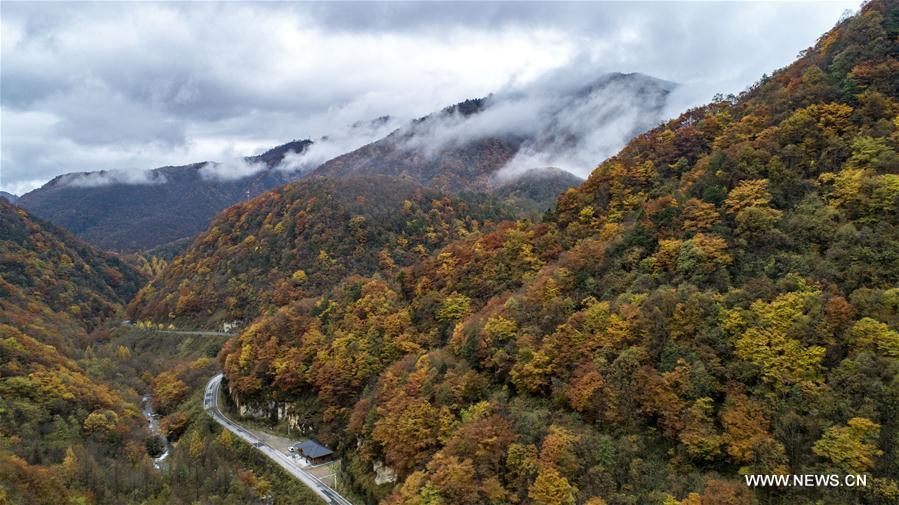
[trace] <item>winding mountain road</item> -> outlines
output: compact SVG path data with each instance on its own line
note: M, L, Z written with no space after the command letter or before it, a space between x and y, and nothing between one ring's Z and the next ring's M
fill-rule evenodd
M250 431L227 417L222 411L219 405L220 390L223 374L218 374L212 378L206 386L204 398L204 409L213 419L231 432L257 449L320 496L326 503L338 505L352 505L352 503L333 489L308 472L304 470L283 453L266 444Z

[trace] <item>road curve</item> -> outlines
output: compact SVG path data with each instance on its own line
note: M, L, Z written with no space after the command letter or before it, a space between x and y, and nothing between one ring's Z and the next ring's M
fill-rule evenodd
M304 470L279 451L267 445L252 433L224 415L219 406L219 393L223 374L220 373L212 378L206 386L204 398L204 409L213 419L231 432L257 449L320 496L326 503L340 505L353 505L351 502L315 477Z

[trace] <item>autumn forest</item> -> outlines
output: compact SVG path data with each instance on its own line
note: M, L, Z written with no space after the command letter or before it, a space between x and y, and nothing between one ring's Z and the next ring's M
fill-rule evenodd
M250 504L325 503L314 492L204 413L203 391L211 377L223 371L223 401L234 417L275 434L303 432L336 452L340 492L353 503L396 505L775 505L899 504L899 5L893 0L870 0L801 53L793 63L762 77L747 90L692 109L639 134L582 180L556 169L495 189L486 184L492 170L510 161L525 138L487 138L444 147L435 160L385 144L371 144L290 182L228 205L194 236L161 255L158 250L108 252L28 209L0 200L0 504ZM867 475L865 486L748 486L745 475ZM159 433L149 431L143 409L146 395L158 415Z

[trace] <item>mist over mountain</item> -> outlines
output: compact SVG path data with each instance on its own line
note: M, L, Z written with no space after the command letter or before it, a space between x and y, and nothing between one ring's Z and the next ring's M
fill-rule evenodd
M358 121L315 140L295 140L270 149L259 155L139 171L113 170L64 174L22 197L17 203L39 216L67 229L83 239L103 249L125 252L154 250L179 251L198 233L205 229L215 215L229 206L302 177L328 159L366 144L382 137L399 126L399 120L389 116L382 116L369 121Z
M389 175L444 192L490 191L532 168L553 166L582 176L635 135L656 125L661 119L674 84L639 74L609 74L590 79L567 71L549 75L522 88L505 89L485 98L467 100L406 124L391 115L356 123L316 140L293 141L256 156L141 171L106 171L66 174L23 196L18 204L102 248L126 252L147 250L192 237L203 230L217 213L231 205L310 174L338 178L360 175ZM556 195L544 194L540 202L522 197L526 192L509 201L530 216L549 207ZM561 181L560 189L570 187L569 182Z
M323 176L338 177L354 174L379 174L403 177L441 191L486 190L497 184L497 179L510 178L531 168L554 166L583 177L598 163L612 154L634 136L660 123L674 84L643 75L614 73L599 77L586 84L570 76L552 74L523 88L504 90L488 97L468 100L414 121L381 140L326 162L312 173Z
M10 203L14 204L18 201L19 197L18 196L4 191L0 191L0 199L3 199Z
M303 152L312 142L304 139L283 145L256 156L224 163L198 163L190 165L166 167L141 172L111 171L68 174L59 176L40 188L21 197L18 204L39 216L63 227L92 244L105 249L128 252L148 249L196 234L204 229L215 214L229 206L297 178L301 172L274 169L288 156ZM247 168L257 168L256 172L235 178L228 172Z

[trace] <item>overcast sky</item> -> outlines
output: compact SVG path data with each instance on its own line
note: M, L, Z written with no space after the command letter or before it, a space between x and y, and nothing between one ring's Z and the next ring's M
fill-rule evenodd
M0 189L21 194L64 172L108 169L136 170L253 154L288 140L326 135L351 123L387 114L404 119L418 117L454 102L524 85L546 75L563 75L568 69L575 78L607 72L640 72L682 84L676 108L707 102L715 92L738 93L763 75L787 64L860 2L792 3L669 2L665 3L223 3L0 3L0 87Z

